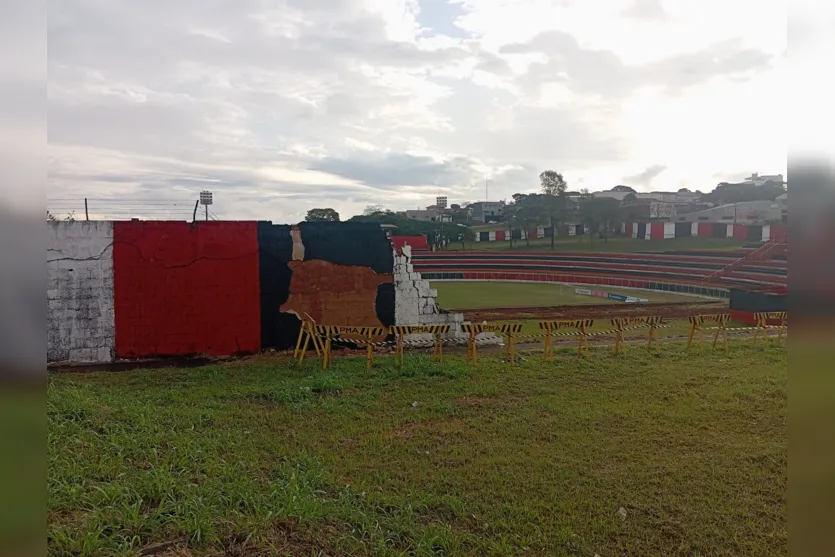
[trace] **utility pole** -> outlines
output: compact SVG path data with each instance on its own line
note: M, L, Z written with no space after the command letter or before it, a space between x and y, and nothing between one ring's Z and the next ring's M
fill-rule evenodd
M85 211L85 215L86 221L89 221L88 202L87 198L85 196L84 203Z

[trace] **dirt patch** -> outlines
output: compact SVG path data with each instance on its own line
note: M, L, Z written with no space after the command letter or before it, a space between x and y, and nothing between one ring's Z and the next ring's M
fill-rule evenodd
M475 322L485 321L512 320L602 318L609 318L625 316L660 316L669 318L680 317L685 317L695 314L707 314L726 313L728 309L726 301L710 301L706 302L678 302L635 304L600 304L504 308L483 308L467 310L460 310L468 320Z

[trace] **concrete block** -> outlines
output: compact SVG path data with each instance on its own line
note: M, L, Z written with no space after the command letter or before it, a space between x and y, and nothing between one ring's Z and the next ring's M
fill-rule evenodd
M430 287L428 296L433 299L437 298L438 294L438 293L437 289L431 289Z

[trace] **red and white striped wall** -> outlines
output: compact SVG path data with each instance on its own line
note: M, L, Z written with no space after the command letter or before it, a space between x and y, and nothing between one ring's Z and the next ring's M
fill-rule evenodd
M631 222L621 224L621 232L625 235L636 239L655 240L669 239L679 237L730 238L741 240L758 241L766 242L772 240L787 241L787 229L781 226L702 222L685 223L663 222L637 223Z

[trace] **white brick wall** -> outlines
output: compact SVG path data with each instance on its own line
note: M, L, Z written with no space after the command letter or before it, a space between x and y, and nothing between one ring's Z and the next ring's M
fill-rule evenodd
M395 295L395 324L400 325L437 325L450 324L452 327L447 339L465 340L467 336L461 329L460 325L464 322L464 314L454 313L441 313L436 301L438 291L430 287L429 281L423 280L421 274L413 271L411 260L411 250L410 246L404 246L402 255L395 254L394 273ZM484 334L484 344L499 343L501 339L493 333ZM432 335L415 334L407 336L406 341L431 339Z
M47 362L103 362L112 360L114 356L115 327L114 316L112 243L113 239L113 222L99 221L85 222L48 222L47 265Z

